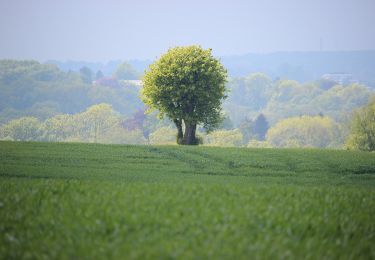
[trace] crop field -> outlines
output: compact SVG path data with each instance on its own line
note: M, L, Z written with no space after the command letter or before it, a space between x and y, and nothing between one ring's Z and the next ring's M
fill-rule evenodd
M0 142L0 259L187 259L375 259L375 153L309 149L255 149L159 146L134 146L87 144Z

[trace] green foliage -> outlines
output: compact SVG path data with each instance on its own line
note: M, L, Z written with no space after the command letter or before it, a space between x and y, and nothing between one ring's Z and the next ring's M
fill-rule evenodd
M57 115L53 117L46 120L43 125L43 136L42 140L47 141L63 141L67 139L72 136L77 135L77 130L79 126L76 117L72 115L65 114L63 115Z
M23 141L21 140L34 141L38 140L54 142L88 142L101 143L132 144L145 144L146 140L142 133L141 129L134 129L130 131L122 127L120 123L121 116L114 111L111 105L107 104L98 104L88 108L87 110L81 113L71 115L69 114L61 114L50 118L41 123L36 118L26 117L10 121L0 128L0 139Z
M92 142L98 142L102 137L104 135L112 130L116 126L119 124L119 119L116 115L111 105L103 103L89 107L86 111L76 116L78 117L76 121L79 125L79 132L81 136L85 136L87 141Z
M356 108L364 106L368 103L370 98L373 93L366 86L359 84L352 84L347 86L337 85L324 92L313 100L312 105L316 107L316 109L336 119L341 117L345 114L352 112Z
M191 144L195 142L195 129L198 124L202 124L206 129L211 130L218 126L221 120L221 103L225 96L226 71L218 60L213 57L210 49L204 50L198 46L189 46L172 48L158 60L150 66L143 79L144 86L142 90L142 96L145 103L152 109L157 109L161 116L165 115L175 123L178 129L181 139L186 139L184 144ZM182 134L182 124L185 124L186 129L184 134Z
M4 139L8 139L18 141L25 141L38 140L40 137L41 129L41 125L38 119L33 117L23 117L18 119L12 120L3 126L1 128L0 133L1 131L0 137Z
M235 129L234 128L234 126L232 121L229 116L223 115L223 119L219 126L218 125L218 129L229 130Z
M139 79L140 76L138 72L129 64L125 62L121 64L117 67L117 68L113 75L116 79L121 80L132 80Z
M351 130L346 142L346 146L351 149L356 149L366 151L375 151L375 98L373 98L368 105L354 112L351 125Z
M111 88L106 86L98 85L93 85L87 93L87 97L93 104L104 103L111 104L115 110L119 112L123 115L129 116L133 114L144 107L143 102L139 98L139 90L133 86L124 86L122 85L118 88Z
M260 113L258 111L265 109L266 106L270 99L272 94L275 90L275 86L271 79L266 75L262 73L253 73L246 77L236 78L232 78L228 83L228 87L229 91L228 98L224 104L224 108L230 117L233 121L235 125L239 125L247 118L253 118ZM246 139L244 143L246 144L249 139L245 138Z
M335 137L335 146L344 141L342 137L349 134L348 124L350 115L354 109L366 105L373 91L365 86L358 84L352 84L343 86L324 81L325 80L302 84L286 79L274 81L264 74L257 73L241 78L232 78L227 85L229 89L229 97L224 104L224 111L220 116L220 110L208 115L206 124L207 130L212 130L216 127L227 130L239 128L243 136L243 145L246 146L250 140L261 136L254 128L254 121L245 122L245 118L254 119L260 114L266 115L268 123L272 126L282 119L304 115L315 116L321 114L332 118L341 125L340 132ZM126 82L108 78L97 80L93 85L90 80L82 81L82 73L61 71L56 66L32 61L0 60L0 124L4 125L10 121L23 117L34 117L42 122L58 115L77 114L96 104L105 103L112 105L113 109L121 114L121 120L132 118L137 111L146 109L139 97L140 87L135 85L130 81ZM61 130L45 128L37 139L31 140L65 141L69 140L93 142L95 138L91 135L90 137L79 134L77 128L66 127ZM163 121L157 121L153 114L147 117L139 128L143 133L144 137L148 138L149 133L155 132L158 128L176 123L180 126L182 133L182 127L188 126L191 132L196 127L184 123L180 120L170 122L167 115ZM193 59L193 55L188 55L191 59L175 59L170 63L175 65L180 62L182 67L187 69L179 75L186 76L186 80L176 78L181 83L191 83L187 78L193 70L181 60L195 64L200 63ZM135 143L142 143L137 134L117 129L124 141L126 135L135 135ZM97 142L115 142L109 140L110 136L104 133L106 141L97 139ZM177 88L180 92L188 90L188 85ZM170 78L180 72L176 69L175 74L167 74ZM347 141L348 147L354 147L351 142ZM2 138L12 139L11 137L2 135ZM76 122L75 125L80 126L83 122ZM197 126L199 131L204 122ZM224 118L224 123L218 123ZM194 139L192 143L199 143ZM180 136L179 141L184 141ZM89 72L91 78L93 73Z
M359 84L354 84L347 86L338 85L326 91L324 91L317 86L309 84L303 85L293 82L286 83L283 81L279 84L278 91L274 93L264 112L273 124L281 119L289 117L304 115L317 115L320 113L331 117L336 120L340 120L357 107L362 106L367 103L371 94L370 90L364 86Z
M318 81L313 83L300 84L299 82L285 79L272 82L267 76L260 74L252 74L246 78L234 78L230 80L228 85L230 92L228 99L224 104L224 108L237 127L243 122L245 118L253 118L262 113L267 116L268 121L272 125L285 118L306 115L316 115L322 113L333 118L337 121L341 121L345 119L346 115L356 108L367 104L372 91L365 86L359 84L327 86L326 83ZM264 80L254 80L259 78Z
M286 118L304 115L316 115L323 111L329 115L331 110L322 108L322 110L315 104L314 100L324 92L319 87L313 84L306 84L302 85L295 81L287 80L280 80L275 83L275 90L272 94L266 107L263 112L267 117L272 125L279 121Z
M375 227L374 154L352 151L337 151L289 149L254 149L191 147L164 147L79 144L26 143L0 142L0 259L44 258L53 259L121 259L125 257L137 259L249 259L276 259L280 258L301 259L371 259L375 255L374 238Z
M318 147L322 148L327 147L335 147L336 145L337 136L340 136L338 126L331 118L316 116L314 117L306 116L298 117L285 119L279 122L273 127L268 130L267 137L267 142L276 147Z
M269 127L268 122L266 118L263 114L259 114L255 119L254 121L248 118L246 118L241 122L239 126L239 130L241 131L243 138L243 145L247 145L250 140L250 139L254 139L262 141L264 141L266 133L267 133Z
M239 127L239 131L240 130L243 136L243 144L247 144L251 138L254 138L253 127L254 129L254 123L251 119L247 118L246 118L240 123Z
M129 116L145 106L139 98L139 90L133 86L130 86L119 83L119 87L115 88L99 85L91 85L92 73L86 71L86 69L82 69L81 73L71 72L66 73L60 70L55 65L43 64L33 61L0 60L0 124L6 123L10 120L25 116L32 116L42 120L52 117L58 114L71 114L78 113L84 110L88 107L100 103L106 103L110 104L123 115ZM85 74L90 74L86 81L81 79Z
M12 118L20 116L18 114L27 115L34 115L41 119L45 119L33 112L33 107L38 104L46 104L45 102L52 104L51 109L53 114L57 110L60 112L69 113L79 111L87 107L90 102L83 99L87 92L89 86L83 83L77 73L65 73L61 71L56 67L52 65L41 64L34 61L24 61L0 60L0 90L2 94L0 96L0 111L3 113L4 109L13 110L16 115Z
M237 129L233 130L217 130L210 133L204 137L203 143L208 146L214 146L233 147L238 147L242 145L243 137L241 131Z
M273 95L273 99L282 103L290 101L291 99L296 97L296 93L297 93L302 90L302 88L298 82L294 80L280 80L276 85L276 91Z
M90 68L89 68L85 66L81 68L80 71L81 80L85 83L87 84L91 84L93 79L93 73Z
M272 81L267 75L260 73L253 73L248 76L243 78L238 78L232 79L229 83L230 94L228 101L235 100L235 104L244 105L248 107L253 110L258 110L262 108L266 105L270 95L271 95L273 88Z
M166 118L160 119L159 120L157 111L152 111L154 112L148 113L147 112L146 117L143 123L143 129L145 137L148 138L150 134L158 130L159 129L164 127L171 128L173 127L173 123L168 119ZM175 131L173 135L174 137L174 141L176 141L176 135Z
M265 139L266 134L269 128L269 126L268 122L266 118L263 114L261 114L254 120L253 131L253 132L256 138L261 141L264 141Z
M69 141L92 142L106 142L105 136L110 136L110 133L119 126L119 118L110 105L106 104L100 104L89 107L85 112L73 115L58 115L45 121L43 131L44 129L44 140L49 141ZM116 135L110 137L114 138Z
M149 135L149 143L153 145L172 145L176 144L176 135L175 130L169 127L161 127L156 130Z

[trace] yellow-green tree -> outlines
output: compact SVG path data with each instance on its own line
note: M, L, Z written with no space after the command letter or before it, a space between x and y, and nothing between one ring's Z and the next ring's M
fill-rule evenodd
M32 141L39 140L41 136L41 125L38 119L33 117L20 117L22 118L12 120L10 121L1 128L1 134L3 139L8 139L18 141Z
M63 141L68 138L72 136L76 135L77 131L78 124L76 122L75 117L76 116L67 114L63 114L61 115L57 115L53 117L48 119L44 122L42 126L43 132L43 140L46 141Z
M157 109L161 116L165 115L173 121L177 128L177 143L187 145L198 144L198 140L196 137L196 131L197 125L202 124L207 130L211 130L217 127L221 120L221 105L222 101L225 97L225 86L227 75L226 71L218 59L214 58L211 53L211 49L205 50L198 46L190 46L186 47L178 47L172 48L158 60L150 66L143 79L144 86L142 90L143 98L144 102L152 109Z
M375 98L373 98L366 107L364 107L354 112L350 129L351 132L346 141L347 148L362 150L367 151L375 151Z
M103 104L94 105L90 107L84 112L77 115L75 119L78 127L80 136L84 136L87 141L93 142L97 142L104 135L119 124L119 119L112 107L112 106L108 104L102 103Z
M296 117L285 119L279 122L273 127L268 130L266 139L269 144L276 147L321 147L319 148L337 146L339 142L340 136L338 125L329 117L313 116L315 117L307 116L303 116L301 117Z
M214 131L205 136L204 140L204 144L210 146L234 147L238 147L242 145L243 141L243 137L241 132L238 128L234 130L220 130Z
M171 145L176 144L175 136L175 132L172 128L168 127L161 127L149 135L149 140L150 144L155 145Z

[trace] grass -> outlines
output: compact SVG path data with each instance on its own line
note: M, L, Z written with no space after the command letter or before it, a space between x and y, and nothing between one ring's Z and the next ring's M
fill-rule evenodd
M375 153L305 149L249 149L227 148L133 146L84 144L0 142L0 259L7 259L92 259L123 258L140 259L262 259L283 258L306 259L375 259Z

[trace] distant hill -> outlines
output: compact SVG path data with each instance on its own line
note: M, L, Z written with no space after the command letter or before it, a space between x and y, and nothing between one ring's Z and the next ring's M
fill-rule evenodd
M224 65L228 70L231 76L245 76L254 72L262 72L267 74L274 78L285 78L297 80L300 82L313 81L321 78L323 74L336 73L341 73L352 74L354 79L369 86L375 87L375 49L368 51L348 51L326 52L278 52L266 54L250 54L234 56L225 56L221 58Z
M264 54L249 54L233 56L222 56L221 60L229 72L231 77L246 76L254 72L263 72L275 79L281 78L285 78L297 80L301 82L312 81L319 79L325 74L336 73L352 74L353 79L372 87L375 88L375 50L368 51L355 51L293 52L279 52ZM114 60L106 63L96 62L72 61L60 61L52 60L47 62L48 63L57 65L61 69L65 71L77 71L84 66L88 67L95 72L101 70L105 75L110 76L122 61L120 60ZM128 60L127 62L133 66L138 72L142 73L152 61L150 60Z

